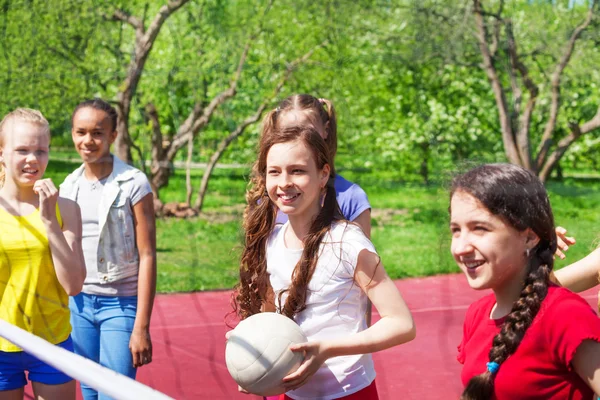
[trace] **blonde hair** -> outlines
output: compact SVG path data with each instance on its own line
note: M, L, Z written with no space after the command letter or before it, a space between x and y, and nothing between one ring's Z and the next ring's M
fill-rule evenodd
M40 111L27 108L17 108L5 116L0 123L0 147L3 147L3 144L5 136L9 131L11 126L16 122L24 122L38 125L46 130L49 136L50 134L49 123ZM2 163L0 163L0 189L3 185L5 180L5 172Z

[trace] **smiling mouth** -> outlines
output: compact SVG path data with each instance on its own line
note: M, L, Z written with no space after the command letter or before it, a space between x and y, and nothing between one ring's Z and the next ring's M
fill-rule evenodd
M282 194L284 195L279 194L278 197L285 201L289 201L294 199L298 197L299 197L300 194L298 193L296 194Z
M33 175L37 174L39 170L35 169L31 169L27 168L28 169L23 169L22 172L27 174L31 174Z
M473 261L463 262L463 263L467 268L468 269L473 270L471 269L475 269L485 263L485 261L479 260L477 261Z

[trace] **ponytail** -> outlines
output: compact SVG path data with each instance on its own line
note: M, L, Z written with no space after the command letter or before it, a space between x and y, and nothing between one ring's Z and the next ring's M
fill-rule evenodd
M337 153L337 121L335 108L333 104L329 99L322 98L318 100L323 106L327 114L327 120L323 122L326 126L327 137L325 141L327 143L330 153L330 157L333 162Z

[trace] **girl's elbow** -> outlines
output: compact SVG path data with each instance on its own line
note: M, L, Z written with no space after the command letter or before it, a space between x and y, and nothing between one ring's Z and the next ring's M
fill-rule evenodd
M401 329L401 332L399 336L400 343L398 344L409 342L415 339L416 337L416 326L413 319L409 318L408 320L403 321Z

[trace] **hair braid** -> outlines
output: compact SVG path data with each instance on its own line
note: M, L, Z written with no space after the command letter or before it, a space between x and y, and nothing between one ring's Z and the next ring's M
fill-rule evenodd
M542 247L539 243L530 259L525 284L519 299L515 302L511 311L507 316L500 332L494 337L489 354L489 360L501 366L517 349L527 330L531 325L540 308L542 302L547 295L552 267L552 243ZM493 384L495 375L488 370L482 374L475 376L469 382L462 395L460 400L488 400L492 398L493 392Z

